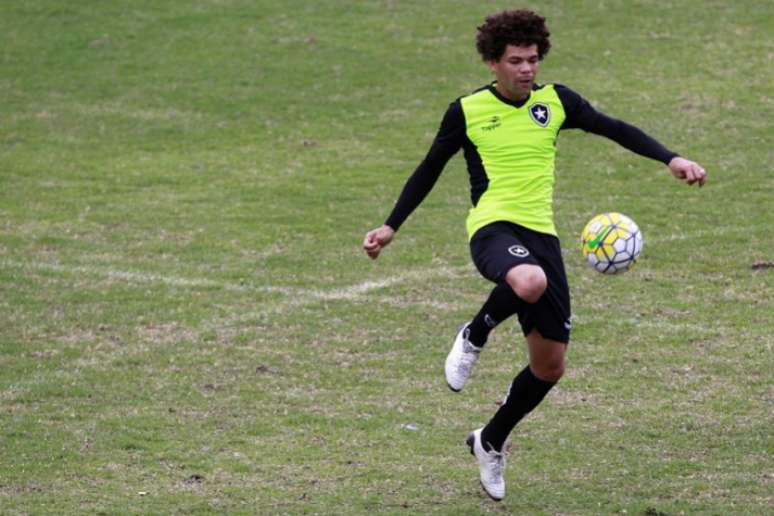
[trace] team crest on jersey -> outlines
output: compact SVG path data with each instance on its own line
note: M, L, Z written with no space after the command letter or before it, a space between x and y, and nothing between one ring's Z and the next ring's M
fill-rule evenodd
M535 103L529 107L529 114L533 121L542 127L546 127L550 123L551 114L548 105L541 103Z

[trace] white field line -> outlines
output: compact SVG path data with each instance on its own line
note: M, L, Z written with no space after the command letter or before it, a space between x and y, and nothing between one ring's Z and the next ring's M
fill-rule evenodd
M158 283L179 287L202 287L244 292L249 291L282 294L286 299L272 304L255 313L244 313L239 319L258 316L283 313L323 300L354 300L372 291L389 287L396 284L408 282L421 283L434 278L446 276L459 277L461 273L469 271L474 274L471 266L444 266L415 270L377 280L367 280L354 285L326 290L316 289L310 290L302 287L273 286L230 283L204 278L195 278L127 271L101 267L85 266L65 266L57 263L35 262L24 263L10 260L1 260L0 267L23 269L34 269L96 277L101 277L134 283ZM647 239L649 243L658 244L678 240L685 240L710 236L720 236L740 232L749 232L768 229L765 225L752 225L744 227L713 227ZM634 324L640 327L699 330L701 328L688 324L677 324L660 321L653 322L642 321ZM433 300L405 301L405 306L421 306L432 307L437 303ZM575 248L565 246L561 249L565 256L575 252ZM394 300L390 299L386 300L377 298L374 302L394 304Z
M204 278L188 278L179 276L154 274L132 271L127 271L108 268L88 266L67 266L56 263L38 262L30 262L24 263L8 260L1 260L0 268L28 269L39 270L111 279L139 284L150 283L161 283L167 285L181 287L197 287L218 288L231 291L260 290L272 292L276 290L281 291L282 287L250 287L243 285L216 281Z
M456 277L462 272L470 269L472 267L464 266L443 266L441 267L413 270L401 274L374 281L369 280L362 283L343 288L339 288L328 291L315 291L311 292L311 296L320 300L349 300L354 299L372 290L385 288L397 284L409 282L420 282L437 277L441 277L445 276Z
M260 309L256 312L243 314L236 318L230 319L230 322L252 320L257 317L285 313L319 301L336 301L343 300L350 301L358 299L372 291L389 287L398 284L421 284L429 280L440 277L460 277L473 266L443 266L431 268L413 270L378 280L368 280L351 286L327 290L299 290L297 295L276 303L269 307ZM378 297L374 302L381 302ZM414 305L410 301L407 305ZM423 301L419 304L428 303Z
M359 299L372 291L383 289L398 284L424 285L437 278L459 278L475 274L471 266L442 266L411 270L397 275L375 280L367 280L353 285L331 289L306 289L299 287L248 285L223 282L205 278L195 278L154 274L88 266L67 266L55 263L37 262L22 263L10 260L0 260L0 268L30 269L113 279L137 284L156 283L179 287L199 287L216 288L231 291L242 291L269 292L283 294L283 300L258 303L255 311L243 312L236 316L210 321L209 326L220 329L274 314L282 314L321 301L350 301ZM688 331L699 334L710 333L718 329L690 322L671 322L660 318L656 320L644 319L625 321L636 328L666 331ZM422 307L435 310L449 310L450 306L432 298L432 290L428 289L426 298L413 300L388 298L380 296L370 297L369 302L405 307ZM594 315L575 316L576 325L611 321L606 318ZM474 301L470 306L471 314L477 307Z
M136 284L155 283L178 287L198 287L215 288L230 291L252 291L284 294L288 299L273 304L269 310L261 313L279 313L321 300L353 300L371 291L386 288L396 284L410 282L415 283L441 276L458 276L460 272L470 269L470 266L447 266L414 270L377 280L367 280L357 284L328 290L320 289L307 289L300 287L268 286L230 283L204 278L196 278L155 274L101 267L87 266L68 266L57 263L43 262L29 262L25 263L9 260L0 260L0 268L31 270L40 270L87 277L99 277Z
M258 291L291 295L302 294L317 299L353 299L371 290L384 288L400 282L413 279L420 280L470 269L472 270L472 266L441 267L430 269L421 269L376 281L366 281L359 284L327 291L323 290L308 291L302 287L289 287L230 283L204 278L194 278L121 270L110 268L90 266L66 266L58 263L46 262L24 262L0 259L0 267L5 268L45 270L70 274L78 274L101 277L135 283L160 283L172 286L187 287L205 287L218 288L230 291ZM651 243L660 243L712 236L721 236L733 233L743 233L770 229L764 225L753 225L744 227L715 227L647 239ZM575 247L566 245L561 249L564 255L575 253Z

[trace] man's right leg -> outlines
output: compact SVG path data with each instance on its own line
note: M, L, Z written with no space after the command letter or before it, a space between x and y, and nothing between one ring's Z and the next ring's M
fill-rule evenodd
M492 291L480 310L468 325L469 330L469 334L468 338L472 344L478 347L483 347L487 340L489 334L495 327L508 318L522 310L526 305L525 301L515 294L511 286L507 283L499 283Z
M512 267L505 276L505 282L498 284L493 290L479 312L469 324L469 339L474 346L481 347L486 343L489 332L500 323L512 315L521 311L529 304L534 304L540 298L546 287L546 277L541 267L530 264L523 264Z
M445 363L445 374L448 386L457 393L463 388L469 377L491 330L510 316L525 309L528 304L536 303L546 288L546 277L541 267L533 264L521 264L510 268L505 276L505 282L498 284L492 291L489 297L473 320L459 329Z
M447 384L453 391L458 392L462 389L467 381L491 330L506 319L523 308L524 303L507 283L501 283L494 288L479 312L470 323L464 325L459 329L445 363L445 373Z
M538 265L530 264L521 264L509 269L505 276L505 281L513 290L516 295L530 304L534 304L538 301L545 291L547 286L547 278L543 268Z
M470 323L465 324L459 329L445 363L445 374L448 386L456 392L463 388L475 364L491 330L498 324L513 314L524 310L528 303L534 303L539 299L546 287L547 282L545 274L528 248L520 239L518 226L504 222L496 222L478 230L473 236L470 242L471 256L475 265L484 277L497 284L479 312Z

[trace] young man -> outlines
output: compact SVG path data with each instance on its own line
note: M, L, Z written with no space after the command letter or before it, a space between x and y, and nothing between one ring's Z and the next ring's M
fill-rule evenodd
M481 484L488 495L497 501L505 496L503 445L516 424L540 402L563 375L571 318L569 290L552 213L555 143L559 130L577 128L610 138L631 151L667 164L673 175L689 185L705 183L706 173L698 164L677 155L634 126L600 113L573 90L558 84L539 85L535 82L538 65L551 48L545 19L531 11L519 10L490 15L478 29L477 49L497 80L450 104L428 154L408 180L384 225L367 233L362 246L372 260L391 242L397 230L433 187L447 161L462 147L470 177L472 207L466 220L472 258L479 272L496 285L478 313L459 330L445 364L446 381L454 392L462 390L492 328L516 313L526 339L530 363L514 378L506 398L487 425L470 433L467 442L479 463Z

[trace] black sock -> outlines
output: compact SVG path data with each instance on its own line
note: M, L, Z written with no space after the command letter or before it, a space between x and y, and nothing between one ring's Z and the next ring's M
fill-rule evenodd
M486 342L490 331L501 322L520 310L526 304L523 300L517 296L508 283L499 283L492 291L479 312L473 319L468 328L470 330L468 338L472 344L481 348Z
M514 378L506 401L498 410L490 421L484 428L481 434L482 445L488 450L492 447L500 452L504 443L508 436L519 421L539 404L555 384L555 382L548 382L537 378L528 366Z

